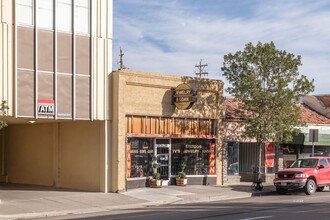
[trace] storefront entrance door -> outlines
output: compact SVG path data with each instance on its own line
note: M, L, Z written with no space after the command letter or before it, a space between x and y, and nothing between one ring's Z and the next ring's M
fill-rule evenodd
M169 180L170 162L170 156L169 151L170 153L170 139L156 139L156 145L155 143L156 150L157 162L159 166L158 167L158 172L159 172L162 179L166 181Z

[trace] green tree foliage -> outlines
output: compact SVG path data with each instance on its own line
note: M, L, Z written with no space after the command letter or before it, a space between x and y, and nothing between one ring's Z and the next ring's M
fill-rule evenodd
M242 102L241 111L245 112L249 116L244 120L245 130L245 136L251 138L256 138L259 143L262 142L281 139L288 140L292 139L292 132L299 126L303 125L301 121L299 103L301 97L313 91L314 87L313 84L314 80L309 81L305 75L299 76L298 67L302 65L300 56L295 56L285 51L277 50L273 42L264 44L259 42L255 47L252 43L248 43L243 51L239 51L234 54L225 55L222 70L224 75L231 85L227 90L229 93Z
M298 127L303 125L300 116L301 112L298 105L300 98L314 90L314 80L309 81L305 75L299 75L298 67L302 65L300 56L296 56L276 48L273 42L263 44L260 42L255 46L251 43L246 44L244 51L239 51L234 54L230 53L224 56L224 61L222 69L224 75L231 85L227 88L227 92L241 102L240 111L244 112L247 117L242 123L245 128L244 137L251 138L255 138L260 145L267 141L289 141L296 132Z
M2 101L1 105L0 106L0 116L6 116L7 112L7 111L9 108L7 105L6 101ZM8 125L7 124L5 121L4 121L0 120L0 130L1 130Z

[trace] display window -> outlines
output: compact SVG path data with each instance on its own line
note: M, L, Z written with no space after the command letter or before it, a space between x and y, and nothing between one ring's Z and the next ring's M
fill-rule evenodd
M127 143L127 178L147 177L152 175L152 157L154 153L153 139L149 138L128 138Z
M227 165L228 163L227 170L227 175L239 176L239 143L237 142L228 142L227 145Z
M206 139L172 139L171 144L171 175L177 175L181 170L181 164L185 163L185 168L184 172L188 175L215 175L215 152L216 154L215 140L211 139L212 140Z

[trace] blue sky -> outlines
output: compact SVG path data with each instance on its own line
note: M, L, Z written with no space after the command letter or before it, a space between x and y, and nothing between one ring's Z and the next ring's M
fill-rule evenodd
M219 79L228 85L222 74L221 70L224 54L233 53L239 50L244 50L245 44L251 42L255 44L259 41L266 43L273 41L278 49L302 56L302 66L299 70L300 74L305 75L310 79L315 79L315 94L330 94L330 0L114 0L113 61L113 69L118 69L119 48L122 47L124 54L124 65L130 69L189 76L195 76L195 66L201 60L209 65L205 69L210 73L206 78Z

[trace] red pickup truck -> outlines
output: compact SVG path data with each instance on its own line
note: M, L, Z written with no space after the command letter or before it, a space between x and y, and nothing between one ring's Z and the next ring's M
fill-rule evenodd
M278 172L275 174L275 178L273 182L277 192L280 194L285 194L288 190L303 189L307 196L315 193L317 191L323 191L325 186L330 186L330 157L310 157L306 158L298 159L288 168Z

